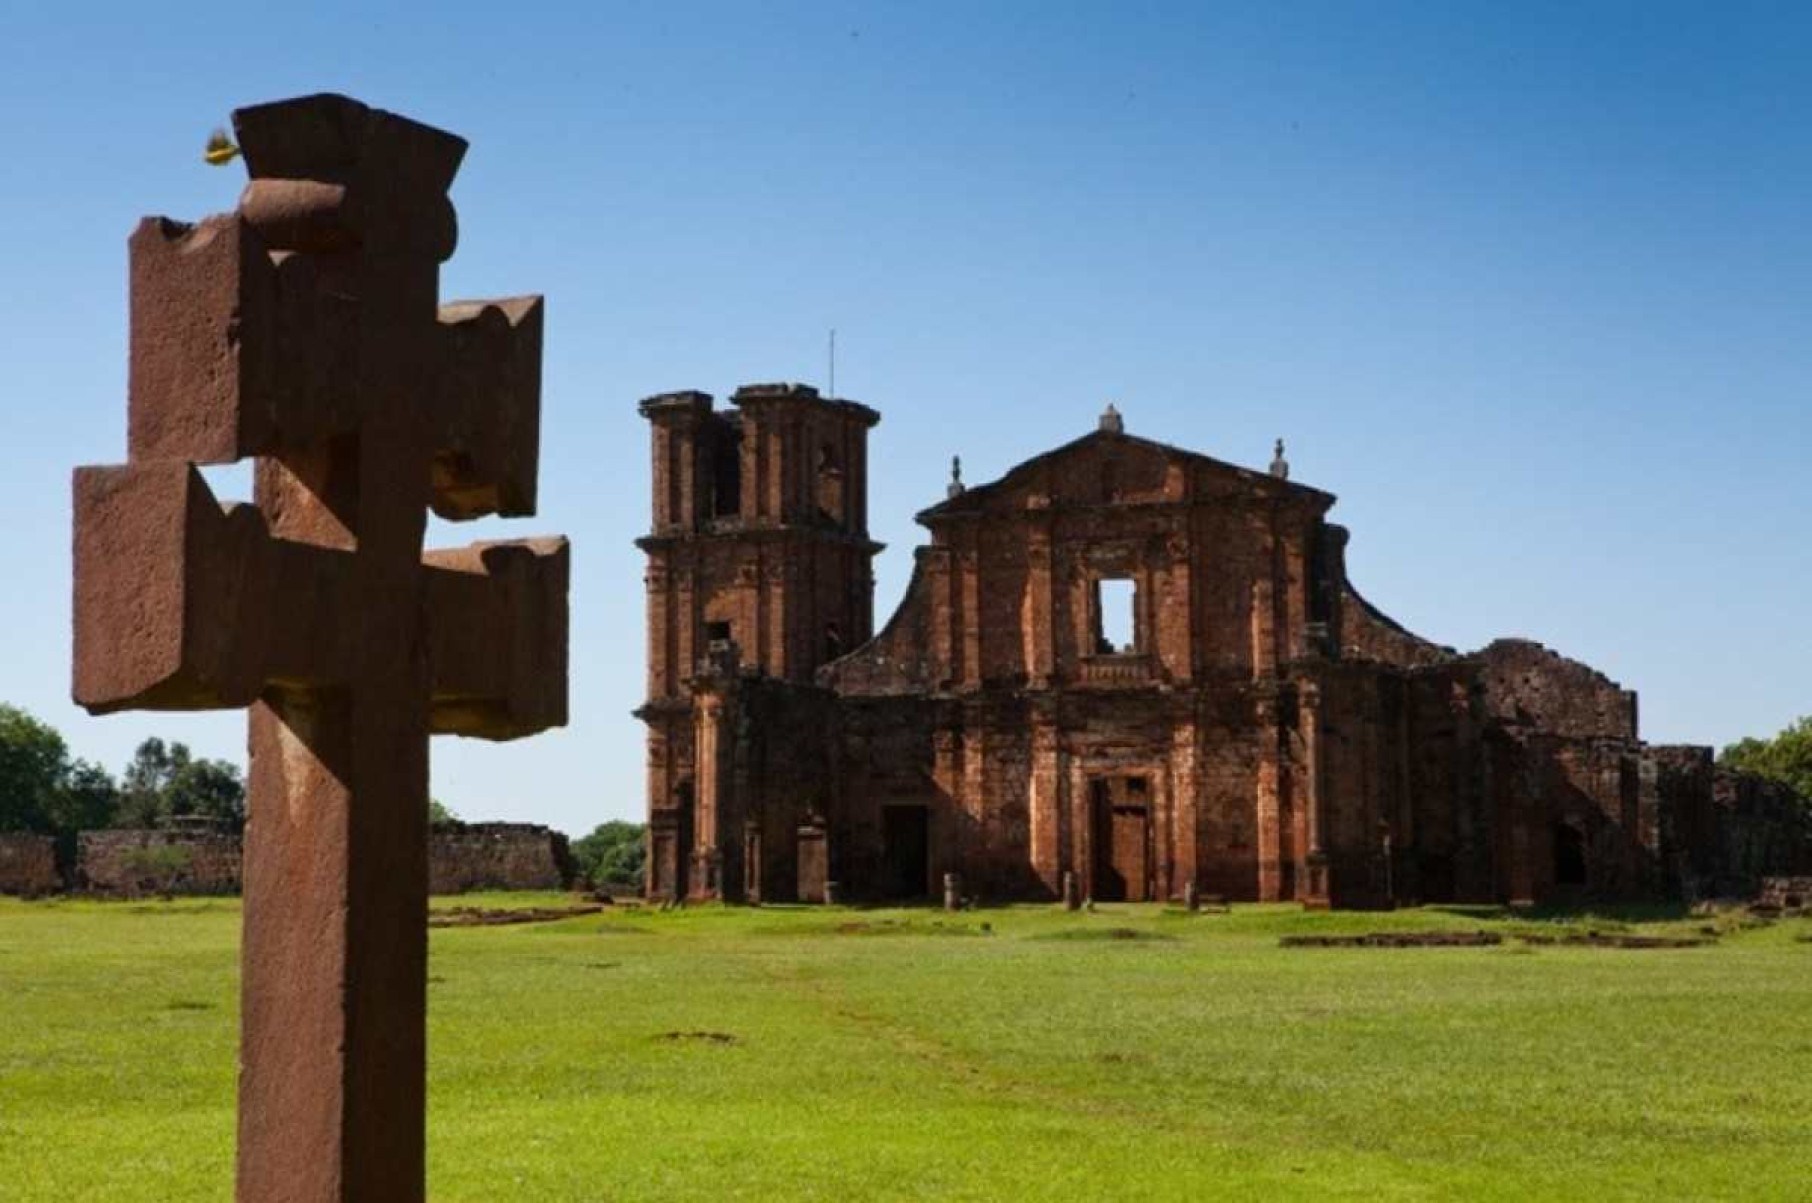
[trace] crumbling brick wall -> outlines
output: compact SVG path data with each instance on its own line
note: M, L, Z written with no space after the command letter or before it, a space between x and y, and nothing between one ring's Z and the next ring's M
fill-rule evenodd
M14 894L30 897L59 890L63 884L56 865L55 842L51 836L18 832L0 833L0 894Z
M1812 906L1812 876L1774 876L1762 878L1756 900L1762 906L1798 911Z
M482 889L511 890L553 890L565 888L572 880L573 870L567 837L544 826L512 823L435 824L430 838L430 891L435 894L453 894Z
M1568 737L1634 739L1637 734L1636 695L1588 666L1562 656L1533 641L1522 639L1499 639L1472 656L1481 666L1485 702L1491 716L1506 723L1534 727Z
M1778 781L1716 766L1711 748L1696 746L1664 746L1647 750L1655 765L1661 804L1662 844L1672 890L1689 897L1742 897L1755 893L1764 875L1812 874L1812 803Z
M237 893L241 887L241 838L229 833L146 830L107 830L84 833L79 842L77 877L80 887L98 893L128 895L159 893L194 895ZM430 890L448 895L477 889L544 890L564 888L572 879L573 869L566 836L543 826L506 823L437 825L430 840Z
M236 894L241 888L242 841L238 835L226 833L149 830L103 830L83 833L79 839L77 879L80 888L104 894L136 895L149 893L196 894Z
M1750 883L1812 855L1807 806L1768 784L1715 771L1708 750L1679 754L1641 744L1635 694L1592 668L1519 638L1464 655L1415 635L1368 602L1346 577L1347 530L1326 520L1333 496L1289 481L1281 451L1267 474L1131 436L1111 408L1091 433L973 487L954 475L944 500L917 515L928 531L903 602L873 641L858 638L869 625L859 471L838 479L822 516L807 508L811 463L783 438L765 460L746 423L782 412L860 434L876 417L790 388L740 391L743 504L737 514L710 507L705 484L729 431L702 393L653 397L655 505L649 552L648 762L651 896L816 898L833 877L844 899L923 897L954 871L972 897L1058 898L1066 876L1097 900L1179 897L1188 887L1229 897L1341 906L1453 901L1576 902L1696 893L1701 882ZM832 439L815 463L855 465Z
M1744 894L1753 890L1763 875L1812 873L1812 807L1785 784L1753 774L1715 768L1712 783L1712 804L1716 813L1716 880L1721 893Z

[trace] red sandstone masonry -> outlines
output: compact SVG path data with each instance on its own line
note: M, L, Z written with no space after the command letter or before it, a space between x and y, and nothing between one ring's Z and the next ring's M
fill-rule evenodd
M430 834L429 863L430 892L441 896L477 890L559 890L569 885L574 874L566 836L539 825L505 823L438 824Z
M645 400L654 446L654 531L647 537L649 608L648 774L652 897L817 900L829 879L849 898L921 897L948 872L982 899L1058 899L1067 880L1093 898L1184 898L1192 889L1226 897L1366 908L1413 902L1561 902L1654 897L1791 868L1812 853L1804 806L1638 739L1635 695L1592 669L1526 640L1502 640L1466 656L1410 633L1365 600L1345 577L1346 530L1326 520L1333 496L1269 475L1128 435L1111 410L1097 430L974 488L953 481L943 502L917 515L928 531L903 602L874 639L855 647L826 636L870 627L863 547L834 542L864 529L811 518L809 466L795 451L814 424L837 420L809 390L770 385L736 394L786 400L787 423L741 429L696 392ZM1131 590L1131 644L1109 645L1101 615L1110 588ZM740 465L742 512L712 506L732 481L727 462ZM837 504L849 515L866 482L857 474L837 480ZM740 437L740 460L720 451Z
M242 883L242 840L228 833L151 830L103 830L80 835L76 886L93 893L132 896L156 893L182 895L238 894ZM477 890L555 890L567 887L573 874L566 836L539 825L504 823L475 823L435 827L429 838L429 876L431 893L448 895ZM47 892L61 888L52 864L48 884L14 892ZM0 871L4 871L10 839L0 836ZM49 848L48 837L27 837Z
M133 896L148 894L204 895L240 893L242 885L242 841L238 835L214 832L186 832L151 830L102 830L82 833L79 839L77 887L94 893Z

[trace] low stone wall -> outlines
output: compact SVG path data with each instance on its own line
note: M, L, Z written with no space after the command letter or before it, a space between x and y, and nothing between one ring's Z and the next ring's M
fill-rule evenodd
M1812 876L1779 876L1762 878L1757 901L1761 906L1779 908L1785 910L1800 910L1812 907Z
M194 895L237 893L241 887L241 838L228 833L145 830L102 830L83 833L79 839L77 878L79 887L96 893L130 895L161 893Z
M143 830L101 830L80 835L76 877L78 889L113 895L172 894L197 895L238 893L242 883L242 840L236 835L219 832ZM541 825L507 823L437 824L430 836L430 890L439 895L483 889L512 890L556 890L565 888L575 876L566 836ZM60 889L52 842L48 837L0 835L0 892L41 893Z
M1812 877L1812 804L1781 782L1718 766L1710 748L1693 746L1650 747L1647 754L1657 766L1664 859L1677 892L1690 899L1757 897L1765 878Z
M61 890L63 884L56 865L55 842L52 837L37 834L8 832L0 834L0 894L15 894L29 897Z
M483 889L514 890L555 890L565 888L574 876L567 837L544 826L510 823L437 824L432 831L430 845L430 891L435 894L452 894Z

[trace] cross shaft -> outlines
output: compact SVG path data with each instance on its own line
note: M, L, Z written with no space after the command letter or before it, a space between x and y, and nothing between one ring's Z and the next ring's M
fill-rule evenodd
M542 309L538 297L437 307L438 264L453 252L456 223L446 194L466 145L453 136L338 96L315 96L238 111L234 124L252 177L235 213L190 226L149 218L132 237L132 357L127 464L76 471L75 699L92 711L250 707L251 774L245 869L238 1199L411 1201L424 1195L428 735L434 731L513 739L566 721L567 547L559 538L422 554L427 508L451 518L534 512ZM254 506L222 509L193 465L257 457Z

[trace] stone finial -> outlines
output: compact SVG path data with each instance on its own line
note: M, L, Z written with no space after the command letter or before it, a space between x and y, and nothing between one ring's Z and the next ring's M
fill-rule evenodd
M1269 466L1269 471L1272 476L1281 480L1287 480L1289 476L1289 465L1285 457L1284 439L1277 438L1274 445L1274 457Z
M1098 429L1103 432L1114 434L1124 434L1124 428L1123 417L1112 403L1109 403L1099 418Z
M954 498L963 494L966 490L961 474L962 470L960 455L954 455L951 461L951 480L947 487L947 498Z

